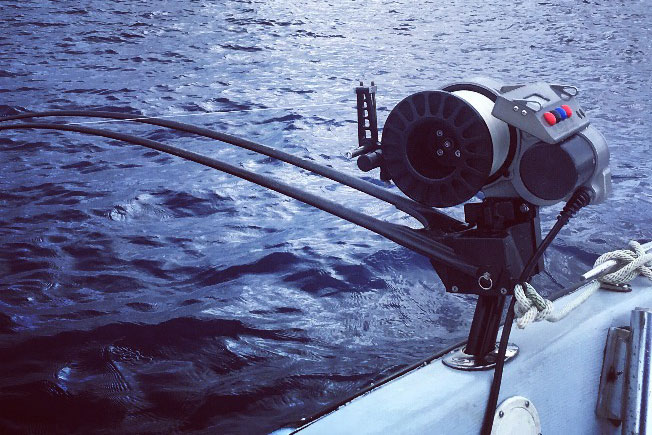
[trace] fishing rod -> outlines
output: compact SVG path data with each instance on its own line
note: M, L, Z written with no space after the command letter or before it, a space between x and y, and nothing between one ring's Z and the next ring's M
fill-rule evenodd
M435 228L445 227L458 224L446 215L409 199L392 193L369 182L340 172L328 167L317 164L311 161L252 141L209 129L189 124L154 117L136 116L124 113L99 111L59 110L51 111L24 113L0 118L0 122L47 117L78 117L101 118L141 123L163 127L212 139L252 151L284 162L322 176L386 202L417 219L421 224Z
M26 113L0 118L0 122L46 117L94 117L138 122L199 135L253 151L304 169L385 201L419 220L425 228L415 229L383 221L273 179L190 151L131 135L75 125L38 123L0 124L0 130L43 129L77 132L110 138L155 149L223 171L304 202L383 236L428 258L448 292L478 295L473 319L466 344L442 359L445 365L458 370L495 370L482 427L482 434L490 434L499 393L504 363L519 350L508 342L514 313L512 297L499 345L496 341L507 297L512 296L515 285L524 283L543 270L543 253L561 229L582 206L602 203L612 190L606 139L591 124L577 99L578 88L540 82L528 84L506 85L490 79L480 78L409 95L394 107L387 118L380 139L377 125L375 85L356 87L358 127L358 147L349 154L364 173L378 168L380 179L393 182L407 197L400 196L367 182L299 157L244 139L200 127L162 119L113 112L57 111ZM542 240L538 208L566 202L551 231ZM435 209L464 205L464 223ZM481 198L481 202L468 202L475 196Z
M17 124L0 125L0 131L13 130L38 129L75 132L104 137L142 146L198 163L243 179L298 200L379 234L403 246L429 258L436 258L452 267L456 267L472 274L477 273L477 268L467 263L451 249L432 240L416 230L405 226L386 222L345 207L337 203L265 176L218 160L204 155L148 139L127 134L75 125L26 123Z

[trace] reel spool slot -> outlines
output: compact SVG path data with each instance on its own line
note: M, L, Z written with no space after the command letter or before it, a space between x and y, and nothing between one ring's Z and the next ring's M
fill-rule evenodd
M510 134L508 125L491 114L493 102L484 95L468 90L450 92L440 90L416 93L404 99L392 110L385 124L381 144L383 158L393 181L407 196L425 205L437 207L447 207L459 204L472 198L503 165L509 152Z

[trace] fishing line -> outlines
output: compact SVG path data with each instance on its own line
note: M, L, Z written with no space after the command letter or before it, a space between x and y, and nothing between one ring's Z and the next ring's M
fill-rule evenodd
M283 110L306 109L310 108L329 107L346 106L353 107L349 102L339 102L337 103L329 103L308 105L304 105L284 107L264 107L245 109L228 109L213 111L192 113L184 112L174 112L167 115L158 115L154 118L163 119L169 119L185 117L206 116L221 114L247 112L279 111ZM153 118L149 116L144 116L142 117L137 117L121 120L92 121L69 123L69 125L87 125L111 123L126 121L136 121L142 119Z

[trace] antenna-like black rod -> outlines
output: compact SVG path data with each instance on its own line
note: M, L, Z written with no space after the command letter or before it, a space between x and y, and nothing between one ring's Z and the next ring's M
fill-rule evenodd
M75 132L104 137L142 146L169 154L213 168L246 180L293 198L372 231L413 251L470 275L477 276L479 272L479 268L468 263L450 248L427 237L422 233L408 227L383 221L342 206L342 205L257 173L187 150L136 136L99 129L84 127L76 125L29 123L27 124L18 124L0 125L0 130L35 129L43 129Z
M223 142L268 156L320 175L386 202L417 219L423 225L432 229L445 229L459 228L461 223L445 214L437 211L404 197L397 195L366 181L340 172L333 169L293 155L246 139L189 124L158 118L141 116L125 113L98 111L61 110L57 111L31 112L4 117L0 117L0 122L40 117L88 117L103 118L138 122L163 127L194 134Z

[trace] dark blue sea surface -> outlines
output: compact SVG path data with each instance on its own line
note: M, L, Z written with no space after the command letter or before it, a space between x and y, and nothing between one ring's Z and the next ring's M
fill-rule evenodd
M426 357L466 336L473 309L472 298L447 294L426 259L376 235L310 207L238 179L171 156L101 138L36 130L0 133L0 432L5 433L263 433L310 415L398 369ZM408 1L0 1L0 115L43 109L95 109L167 117L246 137L380 184L376 173L362 174L344 154L357 145L353 89L360 80L377 82L380 125L396 102L409 94L473 76L491 76L512 84L539 80L576 85L586 112L606 137L611 148L614 195L604 204L583 210L553 244L545 260L549 271L534 280L539 288L551 292L575 280L603 252L625 246L628 239L649 240L651 208L652 19L647 1L412 2ZM154 127L76 118L73 122L136 134L197 151L282 180L384 220L411 225L415 222L391 207L329 181L262 156L213 141ZM543 230L550 229L559 206L542 210Z

